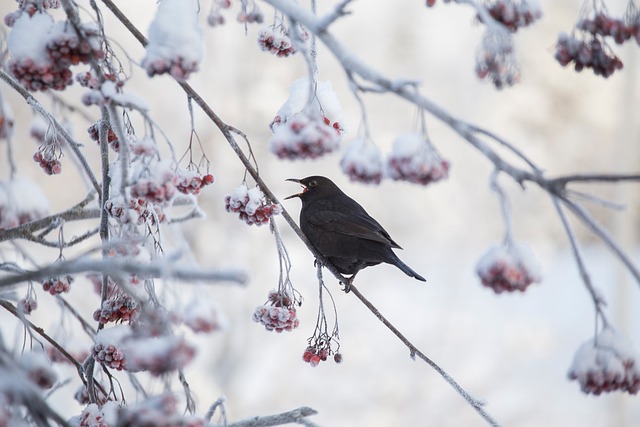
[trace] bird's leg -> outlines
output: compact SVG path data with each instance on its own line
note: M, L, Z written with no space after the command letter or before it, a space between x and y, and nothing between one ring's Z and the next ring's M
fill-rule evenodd
M354 273L351 277L347 278L348 279L344 282L340 281L340 284L345 286L343 290L345 293L349 293L351 291L351 287L353 280L354 280L357 273Z

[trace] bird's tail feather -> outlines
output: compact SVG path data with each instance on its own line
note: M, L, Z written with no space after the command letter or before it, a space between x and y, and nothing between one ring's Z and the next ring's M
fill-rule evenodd
M404 263L394 254L394 258L392 262L392 263L409 276L414 278L420 281L427 282L425 281L427 280L417 273L407 265Z

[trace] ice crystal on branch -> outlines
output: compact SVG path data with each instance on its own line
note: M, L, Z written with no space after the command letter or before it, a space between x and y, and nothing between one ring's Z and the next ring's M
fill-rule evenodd
M343 172L353 181L371 184L379 184L383 178L384 170L384 165L382 155L379 148L373 142L367 138L357 138L350 142L345 151L340 163Z
M568 374L569 379L578 381L584 393L598 395L604 392L623 391L635 395L640 389L640 359L626 339L610 327L605 327L596 337L582 344L576 353Z
M268 223L270 218L281 213L282 209L279 204L270 203L266 201L263 193L257 186L250 189L243 183L232 192L232 194L225 197L225 208L227 212L231 212L238 213L240 219L250 225L255 224L259 226Z
M387 161L387 173L389 177L395 180L402 180L417 184L426 185L448 177L449 163L442 159L426 136L422 134L411 133L398 136L393 143L392 151L389 155Z
M496 246L487 251L479 260L476 267L476 271L483 285L493 289L495 293L510 292L519 291L523 292L530 284L541 281L538 264L532 252L527 246L519 244L507 244L502 246Z
M268 301L263 305L257 307L253 314L253 320L264 325L266 330L271 331L275 331L279 333L283 331L291 331L299 326L299 321L297 316L294 298L289 293L282 291L270 291L268 295Z
M142 66L150 77L159 74L169 73L176 79L182 81L188 79L191 73L198 71L200 63L203 58L203 36L198 23L196 3L192 0L163 0L159 5L156 15L149 29L149 42L146 48L146 52L142 62Z

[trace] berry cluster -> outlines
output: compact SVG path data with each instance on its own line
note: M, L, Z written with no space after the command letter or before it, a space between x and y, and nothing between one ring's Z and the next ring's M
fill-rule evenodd
M113 427L117 419L118 415L117 415L120 407L118 403L113 401L105 402L99 398L99 405L95 403L89 403L89 397L85 386L82 386L87 397L86 402L80 402L78 395L81 390L76 393L76 400L83 404L88 404L77 419L77 424L69 423L81 427Z
M36 300L32 297L30 296L26 296L18 301L17 307L21 314L22 313L28 315L30 314L37 309L38 305Z
M129 204L128 209L125 207L124 200L121 196L117 196L105 202L105 209L108 214L123 224L129 223L132 219L129 215L129 211L134 211L137 215L136 224L141 225L148 221L151 225L155 225L158 222L162 223L166 220L166 216L160 206L154 205L152 210L148 205L147 199L141 198L133 198L129 199Z
M104 325L109 322L117 322L132 321L137 316L139 308L138 303L128 294L124 293L120 293L104 301L99 309L95 310L93 314L93 319Z
M336 150L339 145L341 131L339 123L330 124L330 120L325 117L314 117L302 112L290 117L283 121L280 117L276 117L272 123L273 134L268 143L269 149L280 158L292 160L311 158L316 158Z
M282 208L279 204L267 203L263 193L257 186L249 189L244 183L235 189L232 194L225 197L225 208L227 212L231 212L238 213L240 219L250 225L254 224L259 226L268 223L271 217L281 213Z
M576 71L580 71L584 68L591 68L596 75L600 75L606 78L613 74L617 70L622 69L623 65L622 61L614 54L610 50L606 43L593 36L586 40L582 40L566 33L560 33L557 43L556 48L555 58L562 66L566 66L573 62Z
M238 13L237 17L237 21L241 23L257 23L259 24L264 22L264 16L261 10L254 4L253 10L249 11L243 10Z
M495 293L521 291L525 291L528 286L535 282L539 282L540 278L538 265L529 248L523 245L517 245L511 244L509 245L493 247L484 254L477 263L476 271L483 285L493 289Z
M51 364L43 353L33 352L29 352L22 355L19 361L20 366L31 382L43 389L51 389L57 380L57 373L52 369Z
M296 52L296 51L286 29L281 26L271 26L259 32L258 39L258 44L261 50L271 53L279 57L286 57Z
M192 72L197 72L199 68L199 61L193 61L179 56L172 58L165 58L144 62L143 64L148 76L151 77L168 73L178 80L183 81L189 78Z
M195 172L188 170L177 170L174 180L174 183L178 191L184 194L190 194L197 195L202 188L213 183L214 179L213 175L209 174L202 176Z
M389 177L395 180L402 180L422 185L426 185L448 177L449 163L441 158L433 146L424 135L416 134L405 134L396 138L393 144L392 151L387 160L387 173Z
M120 143L116 135L113 131L110 126L108 126L107 141L109 145L115 152L119 152L120 147ZM99 138L99 133L100 121L90 126L87 130L90 138L95 141L99 144L100 143Z
M109 345L101 344L94 344L91 348L92 355L96 361L109 367L118 370L123 370L125 367L125 357L123 352L114 345L110 344Z
M30 91L44 91L48 89L63 90L73 82L70 66L88 62L93 57L101 59L104 55L99 39L99 33L92 27L84 24L82 29L83 37L79 37L70 23L63 21L54 23L49 15L39 12L32 14L28 13L21 13L10 23L13 27L9 37L9 50L13 57L9 64L12 74ZM31 46L31 51L17 45L22 43L23 37L36 37L41 46Z
M331 349L329 341L322 340L313 345L309 345L306 349L303 354L303 361L309 363L313 367L317 366L321 361L326 361L331 354L333 354L333 358L336 363L342 363L342 353L335 352Z
M383 178L384 168L382 156L378 147L372 142L364 138L359 138L352 141L348 146L341 160L340 165L344 173L349 176L352 181L360 182L370 184L379 184Z
M185 309L181 320L193 331L197 333L207 333L219 330L222 328L222 324L218 310L213 305L207 301L202 299L196 299Z
M274 330L279 333L283 331L291 331L299 326L299 324L293 299L286 292L270 291L268 295L268 302L256 308L253 314L253 321L261 324L265 326L266 330L270 331Z
M162 395L151 397L137 404L124 408L118 412L118 426L134 427L157 426L168 427L204 427L208 424L203 419L188 415L182 415L178 407L178 399L172 394L167 393Z
M576 353L571 367L568 373L569 379L578 381L584 393L598 395L604 392L623 391L635 395L640 389L640 359L635 353L626 339L608 326L593 339L582 344Z
M519 0L517 3L512 0L498 0L494 3L487 6L487 10L494 19L502 24L512 32L516 32L519 28L526 27L542 17L542 11L535 5L530 3L526 0Z
M70 284L74 281L73 276L67 275L63 277L53 277L49 278L42 283L44 291L48 292L52 295L60 294L64 292L69 292L70 288Z
M482 44L476 55L476 75L481 79L489 78L497 89L501 89L506 86L512 86L518 82L520 78L519 70L515 59L511 37L496 32L492 30L488 30L483 39Z
M132 197L144 199L148 202L158 204L162 204L171 200L176 195L176 188L173 182L173 175L163 174L160 181L150 178L138 180L131 188L131 193Z
M147 371L154 375L160 375L178 370L183 368L192 360L195 355L196 349L182 337L171 335L163 336L139 337L126 341L124 349L126 356L126 369L131 372Z
M62 166L54 150L47 149L43 149L36 152L33 156L33 160L38 163L42 170L48 175L56 175L61 173L61 168Z
M617 44L621 44L634 37L640 46L640 22L639 15L635 15L634 19L629 19L629 23L624 20L611 18L601 11L595 14L594 19L584 18L577 23L577 28L586 32L604 37L610 37L614 39Z

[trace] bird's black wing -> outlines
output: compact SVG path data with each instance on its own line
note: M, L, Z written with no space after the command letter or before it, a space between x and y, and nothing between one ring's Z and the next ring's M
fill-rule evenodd
M363 211L352 214L349 214L333 210L310 210L308 219L310 223L327 231L379 242L394 248L401 248L389 235L378 222Z

